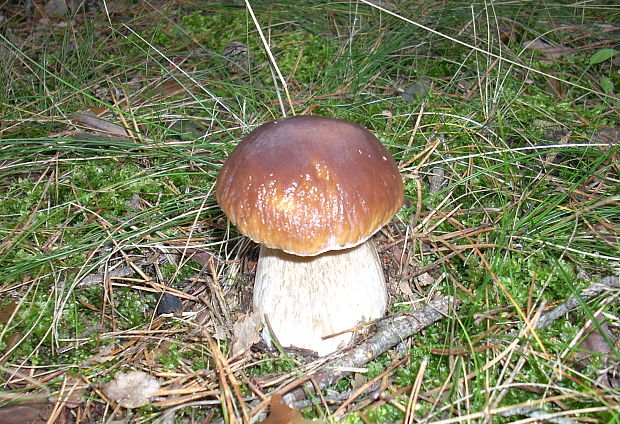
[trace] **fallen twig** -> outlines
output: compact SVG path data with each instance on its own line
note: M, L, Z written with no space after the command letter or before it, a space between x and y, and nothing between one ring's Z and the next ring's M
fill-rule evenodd
M322 370L313 376L313 380L320 389L334 384L339 380L352 373L351 368L360 367L377 357L399 343L448 315L449 309L456 304L452 297L447 296L432 301L424 308L402 315L391 317L381 321L375 334L367 340L344 355L326 363ZM289 404L306 396L306 389L312 390L313 386L309 383L294 390L284 396L285 401Z
M620 288L620 280L618 277L610 276L593 283L587 288L577 295L573 295L563 303L543 315L535 327L538 329L543 329L549 326L559 318L575 309L585 301L598 295L611 288Z

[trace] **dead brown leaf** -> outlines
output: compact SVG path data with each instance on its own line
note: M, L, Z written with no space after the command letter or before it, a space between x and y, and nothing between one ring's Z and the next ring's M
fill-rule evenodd
M355 373L353 378L351 381L351 390L355 392L356 391L362 387L367 384L368 380L362 373Z
M281 394L276 393L271 396L269 405L270 411L268 416L265 420L260 422L259 424L302 424L317 423L322 421L315 421L303 418L300 412L290 407L285 403Z
M588 328L589 334L582 342L579 347L585 351L592 352L586 356L591 356L591 353L604 355L608 355L612 350L612 346L615 339L613 335L609 330L609 326L607 322L599 322L600 327L598 328L591 324Z
M231 349L233 357L234 356L247 349L260 340L260 334L259 336L260 326L254 315L255 314L247 313L239 319L233 324L233 336Z
M90 361L101 364L113 360L116 356L115 354L116 346L113 344L106 346L100 348L98 353L91 358L90 357Z
M0 310L0 323L4 324L8 323L8 322L10 318L13 314L17 306L16 302L11 302L1 309Z
M620 362L614 360L612 354L614 347L620 339L612 332L608 323L598 319L599 326L592 324L587 328L588 336L580 343L579 347L582 351L578 353L577 357L586 365L595 354L600 357L602 366L597 371L598 376L597 381L603 386L610 388L616 388L620 387Z
M108 398L118 403L122 406L129 409L137 408L145 405L149 403L151 398L159 391L160 387L159 383L156 378L142 371L131 371L127 373L121 372L117 372L113 380L103 385L102 390Z
M73 118L74 123L81 125L87 129L104 133L110 135L128 138L130 137L126 129L105 119L100 117L88 109L76 112Z
M0 408L0 424L42 424L46 423L51 411L50 405L40 404L33 404L35 405L23 406L11 406Z
M523 48L537 51L541 53L545 59L554 59L562 56L567 57L576 54L576 50L571 48L560 46L555 45L540 39L534 39L536 40L523 41Z

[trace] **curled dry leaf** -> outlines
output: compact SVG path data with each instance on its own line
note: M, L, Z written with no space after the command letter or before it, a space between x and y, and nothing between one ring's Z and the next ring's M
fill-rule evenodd
M406 296L408 298L412 298L414 295L409 283L407 280L401 280L398 284L398 288L400 292Z
M555 45L540 39L534 39L536 40L523 41L523 49L529 49L539 51L546 59L551 59L563 56L567 57L575 54L576 50L574 49Z
M129 134L127 133L126 129L105 119L98 116L90 110L83 110L75 113L73 119L74 123L78 124L90 130L102 132L109 135L118 136L126 138L129 138Z
M94 362L102 364L103 363L113 360L116 356L114 353L117 347L113 344L110 345L106 346L100 348L98 353L91 358L90 360Z
M260 340L260 334L259 336L260 326L254 314L246 314L233 324L233 340L231 348L232 354L233 356L247 349Z
M601 360L601 366L597 371L598 377L596 381L604 387L611 388L620 388L620 362L614 359L612 353L615 345L617 345L619 338L612 332L608 323L597 318L598 326L593 323L585 330L589 332L587 337L579 344L580 351L577 356L585 362L589 362L593 356L598 356Z
M122 406L129 409L141 407L149 403L151 398L159 391L160 387L157 379L146 373L141 371L131 371L127 373L117 372L113 380L103 385L103 391L108 398L119 403Z
M362 387L366 384L367 384L368 380L362 373L355 373L353 378L351 381L351 390L356 391Z
M281 394L277 393L271 396L269 407L270 411L268 416L265 420L258 423L259 424L300 424L321 423L323 420L315 421L303 418L300 412L290 407L285 403Z
M2 308L0 310L0 323L3 324L7 324L12 316L15 312L17 305L15 302L10 302Z
M586 330L589 334L581 343L579 347L584 351L589 353L584 353L584 356L589 357L595 354L599 354L604 358L612 352L612 348L615 338L609 329L609 326L607 322L602 322L598 321L599 327L597 327L593 324L589 325Z
M49 405L43 404L33 404L35 405L22 406L20 405L8 406L0 408L0 424L22 424L26 423L35 424L45 424L50 416L51 409Z
M429 193L433 194L438 192L445 186L447 185L447 180L444 169L440 167L433 167L430 174L429 179L430 186Z
M436 282L438 280L437 279L427 272L425 272L416 277L416 281L420 286L425 287L430 285Z

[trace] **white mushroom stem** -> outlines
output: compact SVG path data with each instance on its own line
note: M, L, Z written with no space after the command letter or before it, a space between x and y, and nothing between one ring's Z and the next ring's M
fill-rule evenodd
M278 341L285 347L292 346L314 350L320 355L326 355L347 344L351 340L352 332L323 340L322 337L350 329L363 322L381 317L384 313L387 305L387 293L381 265L374 243L370 240L356 247L343 250L327 252L314 257L302 257L261 246L260 256L258 261L253 299L254 309L260 319L265 323L265 315Z

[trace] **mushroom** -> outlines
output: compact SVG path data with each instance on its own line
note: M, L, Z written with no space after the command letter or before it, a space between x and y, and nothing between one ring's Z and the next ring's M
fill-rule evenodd
M387 305L387 292L381 265L376 248L370 237L391 219L403 203L403 184L395 161L375 136L359 125L336 119L314 116L298 116L269 122L255 129L238 144L223 166L218 178L216 195L219 205L232 223L243 233L261 245L256 274L253 301L254 310L282 345L314 350L320 355L329 354L350 341L353 334L346 331L365 321L382 317ZM345 333L332 337L324 338L340 331Z

